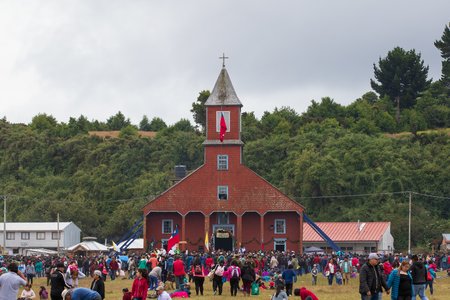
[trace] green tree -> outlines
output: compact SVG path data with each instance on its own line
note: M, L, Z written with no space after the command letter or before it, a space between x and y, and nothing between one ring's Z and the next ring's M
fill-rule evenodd
M371 87L382 97L386 95L396 102L396 117L397 125L400 121L400 108L409 108L413 106L418 95L423 91L427 89L432 80L427 80L428 72L428 65L426 68L420 54L416 54L415 50L406 51L399 47L397 47L387 53L386 58L380 58L377 67L374 63L374 75L376 80L370 79Z
M155 117L151 120L149 128L151 132L152 131L160 131L166 128L167 128L167 126L165 122L160 118L159 117Z
M253 112L243 112L241 117L242 127L242 131L241 138L244 143L251 141L256 140L262 137L263 137L264 134L261 129L260 123Z
M210 95L210 91L208 90L204 90L199 93L199 95L196 100L197 101L192 103L192 107L191 111L193 114L194 120L196 124L201 126L202 131L206 130L205 129L206 123L206 110L205 103Z
M341 105L337 103L332 99L328 97L325 97L321 99L320 103L312 99L311 104L308 108L306 112L302 114L302 123L305 124L311 122L320 122L324 120L329 118L333 118L337 120L342 124L344 120L345 116L345 108Z
M131 123L129 119L126 119L122 112L119 111L117 114L111 117L107 120L107 126L108 126L110 130L120 130L125 127L129 125L131 125Z
M151 131L151 127L147 116L145 114L139 124L139 130L146 131Z
M133 125L128 125L120 130L119 137L123 138L127 138L134 137L138 136L138 129Z
M441 57L443 58L442 65L442 73L441 80L449 93L450 93L450 28L446 24L443 34L441 38L441 40L436 40L434 43L435 47L438 48L441 53Z
M175 131L183 131L187 132L191 131L191 132L195 130L194 128L188 119L181 119L181 120L174 124L173 127Z
M55 129L57 125L57 121L53 116L45 114L38 114L32 118L32 121L30 125L33 130L41 131L46 130L53 130Z

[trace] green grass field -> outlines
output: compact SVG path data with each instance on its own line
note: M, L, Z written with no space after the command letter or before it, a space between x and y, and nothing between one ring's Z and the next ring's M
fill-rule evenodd
M319 277L319 283L316 287L311 285L311 277L308 275L300 277L298 281L294 284L294 288L298 288L304 286L311 290L322 300L359 300L360 296L358 292L358 278L352 280L349 285L343 286L332 285L331 287L327 285L327 280L323 277ZM434 285L434 296L430 295L428 289L426 295L433 300L446 300L450 299L450 278L440 271ZM132 280L119 278L114 281L107 280L105 283L106 293L106 300L122 300L122 288L128 287L131 291ZM204 296L195 296L195 289L190 290L194 292L191 298L206 299L216 299L231 300L237 297L230 297L229 284L225 282L222 296L214 296L212 292L212 283L207 280L205 283L205 292ZM251 299L260 299L269 300L274 291L272 290L261 290L260 296L251 296ZM43 278L39 278L35 280L33 290L37 293L40 285L45 285L47 279ZM79 286L89 287L92 279L82 279ZM382 299L391 299L385 293ZM299 299L301 298L292 296L289 299ZM242 293L237 296L243 298Z

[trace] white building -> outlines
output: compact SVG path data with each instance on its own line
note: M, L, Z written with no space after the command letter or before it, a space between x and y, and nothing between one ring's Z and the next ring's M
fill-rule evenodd
M366 253L375 252L394 253L394 239L391 233L391 222L316 222L320 229L334 241L343 251L357 253L361 254ZM305 223L304 226L304 241L303 243L305 247L310 247L312 246L320 248L327 252L331 251L331 249L323 239L312 229L310 225Z
M58 222L6 222L6 237L4 240L4 224L0 223L0 245L6 244L6 251L11 254L26 254L27 249L43 248L53 250L57 250L58 244ZM68 248L80 242L81 229L72 222L59 222L59 231L60 235L59 240L59 245L60 249Z

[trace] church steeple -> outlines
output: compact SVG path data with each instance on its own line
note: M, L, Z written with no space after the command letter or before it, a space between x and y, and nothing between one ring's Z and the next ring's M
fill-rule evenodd
M234 105L243 106L239 99L235 91L230 78L227 71L225 67L223 67L219 75L212 92L209 97L205 103L205 106L220 106L229 105L236 106Z
M224 65L221 70L211 94L205 103L206 111L206 139L203 144L205 147L205 162L210 161L215 161L219 155L224 155L230 158L230 162L241 163L243 141L241 141L241 109L242 105L235 91L227 71ZM221 142L219 138L221 125L221 120L225 121L227 129Z

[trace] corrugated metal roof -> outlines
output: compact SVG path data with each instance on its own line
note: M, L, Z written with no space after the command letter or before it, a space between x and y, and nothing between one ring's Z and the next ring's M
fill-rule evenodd
M230 105L234 105L243 106L239 99L235 91L230 78L226 69L223 67L216 82L212 92L209 97L205 103L205 106L213 106Z
M8 222L7 221L6 226L7 231L56 231L58 227L57 222ZM60 222L59 225L59 230L64 230L65 226L66 227L73 222ZM0 223L0 231L3 231L3 223Z
M390 222L317 222L317 224L321 230L325 232L332 240L336 242L355 241L359 242L366 241L379 241L384 233L390 227ZM304 242L318 242L324 240L306 223L304 223Z

